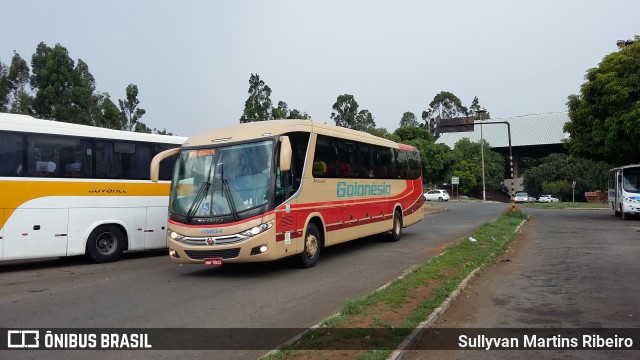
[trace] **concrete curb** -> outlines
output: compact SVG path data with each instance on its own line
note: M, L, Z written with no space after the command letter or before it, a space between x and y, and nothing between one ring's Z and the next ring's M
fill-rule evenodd
M425 321L421 322L414 330L392 353L386 360L403 360L407 348L410 348L416 341L420 332L426 328L430 328L446 311L450 307L452 303L460 294L468 284L487 264L485 264L473 270L443 302L442 305L434 310ZM527 221L522 219L522 222L518 225L514 231L514 233L518 233L522 226Z

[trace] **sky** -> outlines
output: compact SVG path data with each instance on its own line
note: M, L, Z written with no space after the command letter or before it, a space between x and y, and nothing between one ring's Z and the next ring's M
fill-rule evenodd
M330 116L337 97L342 94L352 94L360 108L371 111L377 126L394 132L404 112L413 112L418 119L436 95L442 91L454 93L467 108L476 96L494 119L506 117L566 110L567 96L579 93L586 71L597 66L607 54L617 51L616 41L630 39L640 34L640 0L541 0L533 1L481 0L243 0L215 1L120 0L100 1L72 0L0 0L0 62L9 65L14 50L29 63L39 43L63 45L74 61L83 59L96 81L96 91L108 93L114 102L125 97L125 88L132 83L138 85L140 105L147 112L141 119L147 126L183 136L238 123L248 96L250 75L257 74L272 90L271 99L275 107L279 101L309 114L313 120L333 124Z

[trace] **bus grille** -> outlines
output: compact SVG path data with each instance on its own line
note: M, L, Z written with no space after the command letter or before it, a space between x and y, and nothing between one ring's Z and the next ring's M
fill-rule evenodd
M241 248L230 248L232 249L216 250L208 250L204 251L198 250L185 250L186 254L192 259L196 259L215 258L229 259L238 257Z

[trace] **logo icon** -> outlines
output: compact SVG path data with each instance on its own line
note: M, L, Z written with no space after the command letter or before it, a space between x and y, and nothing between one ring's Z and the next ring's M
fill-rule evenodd
M8 348L39 348L39 330L8 330L8 336L7 340Z

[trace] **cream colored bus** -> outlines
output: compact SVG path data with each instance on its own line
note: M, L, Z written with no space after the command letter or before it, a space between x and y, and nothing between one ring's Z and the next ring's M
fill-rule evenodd
M181 148L160 153L152 161L151 174L153 182L157 180L159 165L164 157L179 154L173 174L169 202L168 239L170 259L178 263L220 265L224 263L269 261L294 256L302 267L313 267L317 262L322 248L369 235L388 232L391 241L399 240L403 228L419 221L424 217L420 155L414 147L400 144L362 132L306 120L276 120L241 124L208 132L189 138Z
M8 260L71 256L85 254L94 262L108 262L118 260L124 251L166 248L166 217L170 178L175 157L167 161L159 171L160 182L154 184L148 180L151 158L161 151L180 146L186 138L128 132L33 118L23 115L0 113L0 260Z

